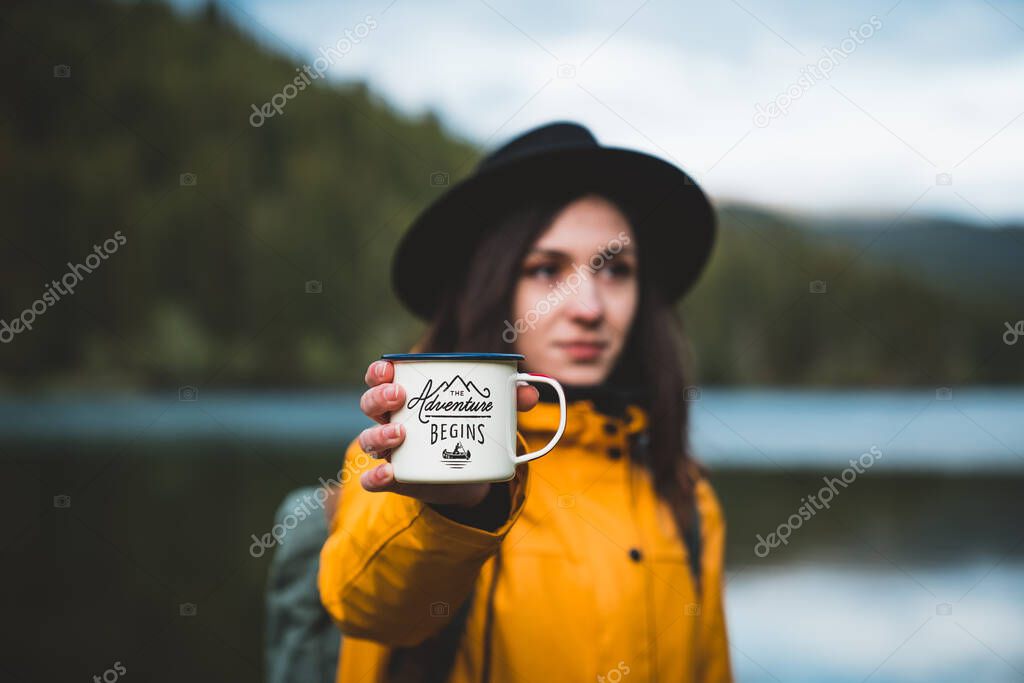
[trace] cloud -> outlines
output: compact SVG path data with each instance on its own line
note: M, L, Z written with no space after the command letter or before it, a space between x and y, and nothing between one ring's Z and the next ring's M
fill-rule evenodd
M786 3L728 3L707 7L649 4L636 11L617 3L553 8L546 3L452 2L427 5L399 0L383 15L381 2L338 5L324 2L248 3L245 13L291 45L311 55L370 13L381 26L330 72L333 79L363 79L395 106L412 114L433 108L451 129L489 148L533 125L553 119L575 119L590 125L603 143L635 147L671 158L697 175L713 195L804 210L903 211L930 187L913 211L955 213L980 221L1024 218L1024 198L1019 191L1019 152L1024 144L1024 94L1024 50L1016 23L982 3L936 10L907 1L885 14L896 3L808 10ZM761 129L752 124L756 104L766 104L798 80L804 67L816 61L874 15L883 27L838 64L830 77L806 89L785 114ZM575 65L575 78L558 78L559 62ZM935 185L938 173L952 173L953 186Z

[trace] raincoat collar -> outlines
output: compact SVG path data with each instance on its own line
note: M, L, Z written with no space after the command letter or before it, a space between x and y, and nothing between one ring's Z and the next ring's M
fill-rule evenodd
M584 387L563 384L567 402L567 417L565 430L562 438L567 441L597 442L642 431L648 426L648 414L639 404L639 392L604 386ZM559 423L559 408L556 393L545 385L538 385L542 399L534 409L518 415L519 430L526 432L554 432Z

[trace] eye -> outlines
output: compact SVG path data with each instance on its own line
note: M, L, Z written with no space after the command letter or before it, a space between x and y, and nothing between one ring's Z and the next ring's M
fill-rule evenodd
M616 279L623 279L631 277L635 270L633 265L627 261L614 261L605 265L602 269L606 276Z
M558 265L553 263L542 263L529 266L524 269L524 273L527 277L543 279L553 279L558 276L559 269Z

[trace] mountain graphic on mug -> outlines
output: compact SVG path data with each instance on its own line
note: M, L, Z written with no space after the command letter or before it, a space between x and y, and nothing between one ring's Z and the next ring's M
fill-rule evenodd
M458 374L449 380L435 385L433 379L428 379L419 394L409 399L405 407L411 410L417 410L420 423L426 423L434 418L489 418L494 405L490 398L492 391L488 388L481 388L471 381L467 381Z
M468 382L459 375L457 375L449 381L441 384L438 388L437 393L449 392L456 393L463 391L468 392L472 391L484 398L489 398L491 393L489 388L480 389L471 381ZM428 380L428 385L430 384L430 380Z

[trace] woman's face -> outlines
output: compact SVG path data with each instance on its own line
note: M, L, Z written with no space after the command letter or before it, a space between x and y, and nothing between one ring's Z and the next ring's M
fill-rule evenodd
M505 337L514 336L514 350L526 356L524 369L552 376L565 383L580 385L600 384L608 377L624 345L636 312L638 292L636 245L632 229L626 218L613 204L595 194L574 201L559 212L550 227L537 239L523 260L514 293L512 327L506 326Z

